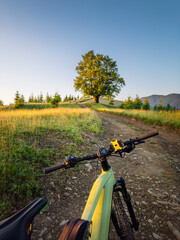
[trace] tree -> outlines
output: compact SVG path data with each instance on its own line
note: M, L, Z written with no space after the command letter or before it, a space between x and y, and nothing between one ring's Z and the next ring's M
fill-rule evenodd
M82 56L83 60L79 62L77 67L76 68L78 75L74 81L74 84L75 90L79 90L85 95L93 96L95 104L99 102L99 97L101 96L105 96L114 97L119 93L121 89L125 84L124 80L119 75L117 66L116 61L113 61L109 56L105 56L101 54L97 54L95 55L93 50L91 50L83 56L82 54Z
M37 102L40 103L40 97L41 96L37 95Z
M14 100L15 100L14 104L14 108L19 108L23 106L24 104L24 97L25 96L21 95L21 98L19 93L17 90L15 96Z
M163 110L163 106L162 99L160 97L158 108L159 111Z
M52 97L48 95L50 94L47 93L46 98L46 102L49 103L51 102Z
M157 105L155 105L153 109L155 110L153 111L157 111L158 109Z
M29 103L34 102L34 97L32 93L28 100Z
M21 95L22 102L25 103L25 99L23 95Z
M67 102L68 100L68 96L66 95L63 101L63 102Z
M176 108L171 106L172 105L168 104L167 105L164 110L168 111L172 111L170 112L175 111L176 111Z
M146 110L150 110L150 105L147 98L146 97L142 106L143 109Z
M133 109L134 108L134 104L131 98L132 97L128 97L128 99L123 102L121 106L121 108L126 109Z
M58 103L61 102L61 98L59 94L56 92L53 98L52 97L50 104L51 102L52 107L58 107Z
M3 106L4 104L2 100L0 98L0 106Z
M20 97L19 91L16 91L14 100L16 101L21 98Z
M41 91L39 98L39 102L42 103L43 103L43 95Z
M111 105L114 105L114 99L112 97L109 101L110 106Z
M134 108L137 109L141 109L142 105L142 102L138 95L136 95L136 97L134 101Z

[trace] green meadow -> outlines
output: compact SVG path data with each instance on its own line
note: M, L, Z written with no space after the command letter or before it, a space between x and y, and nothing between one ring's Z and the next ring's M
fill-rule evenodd
M18 209L27 204L27 201L39 196L42 190L40 182L40 179L43 175L43 169L58 162L63 160L66 156L80 154L77 149L77 145L84 142L84 132L98 134L102 132L102 122L94 111L90 109L77 108L73 105L68 106L66 103L66 107L27 110L25 109L0 111L0 185L0 191L1 195L0 202L0 219L12 214L15 209Z

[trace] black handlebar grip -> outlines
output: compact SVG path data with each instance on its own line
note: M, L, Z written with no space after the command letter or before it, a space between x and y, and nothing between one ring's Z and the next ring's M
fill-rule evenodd
M55 171L59 169L65 168L65 164L62 164L52 167L44 169L44 173L47 174L51 172Z
M135 138L134 140L137 141L141 141L154 136L159 135L159 134L158 130L155 130L155 131L145 134Z

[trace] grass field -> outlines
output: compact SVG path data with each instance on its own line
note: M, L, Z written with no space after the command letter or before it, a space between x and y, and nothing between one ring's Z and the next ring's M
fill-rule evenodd
M32 109L30 110L37 109L41 109L52 108L51 104L49 103L25 103L24 105L19 108L22 109ZM77 104L75 103L77 102L63 102L59 103L58 107L61 108L79 108ZM3 110L17 110L15 109L14 109L13 104L5 106L0 106L0 111Z
M28 199L32 199L39 195L41 188L39 182L44 167L54 164L59 159L71 154L81 154L77 151L76 144L84 143L84 132L92 132L98 135L102 130L102 125L101 121L97 116L95 112L90 109L72 108L56 108L58 109L26 110L0 111L0 192L1 196L0 201L0 218L6 217L8 214L12 214L14 209L21 207L26 203ZM50 139L49 142L46 140Z
M138 119L146 123L150 124L154 124L160 126L164 126L179 130L180 128L180 110L173 111L173 112L162 111L158 111L148 110L150 111L142 110L127 110L116 108L118 107L104 105L102 104L89 104L88 106L93 109L97 111L99 111L116 114L129 117L131 118Z
M60 103L58 108L53 108L39 109L41 104L34 104L36 109L6 110L1 109L0 114L0 192L1 196L0 201L0 219L8 216L12 214L14 210L22 207L26 204L28 200L33 199L41 194L42 189L39 181L43 175L43 168L52 165L69 155L82 155L78 148L84 144L84 133L91 133L100 134L102 131L102 122L93 110L122 115L137 119L150 124L154 124L162 126L167 126L176 129L180 129L180 111L170 112L159 112L139 110L125 110L105 104L95 104L83 102L79 104L84 104L93 109L85 108L79 108L76 103ZM31 108L29 103L29 108Z

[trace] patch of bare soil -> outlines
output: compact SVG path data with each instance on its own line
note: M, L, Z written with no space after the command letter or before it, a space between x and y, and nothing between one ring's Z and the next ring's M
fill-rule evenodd
M178 239L175 235L175 229L180 230L180 201L179 192L180 194L179 175L180 165L179 161L180 157L180 137L176 132L159 128L160 135L146 141L146 144L138 145L134 151L126 155L125 159L113 157L109 158L109 162L115 173L116 178L122 177L125 179L126 185L131 196L136 215L140 224L139 231L135 233L136 239L158 239L169 240ZM80 218L86 203L91 188L93 183L101 171L99 166L96 163L84 165L69 172L65 172L61 173L57 172L44 176L42 180L45 191L44 197L48 200L48 205L44 211L34 219L34 229L32 239L44 240L51 239L57 239L62 231L67 220L74 217ZM108 147L110 142L116 139L120 139L124 141L150 131L157 129L155 126L146 125L138 121L128 119L120 116L98 113L103 120L105 131L103 136L97 136L93 134L85 134L84 137L87 143L80 146L84 155L95 153L98 147L103 146ZM110 239L119 239L112 225L111 230ZM56 138L51 139L51 144L57 145ZM63 158L59 160L63 163Z

